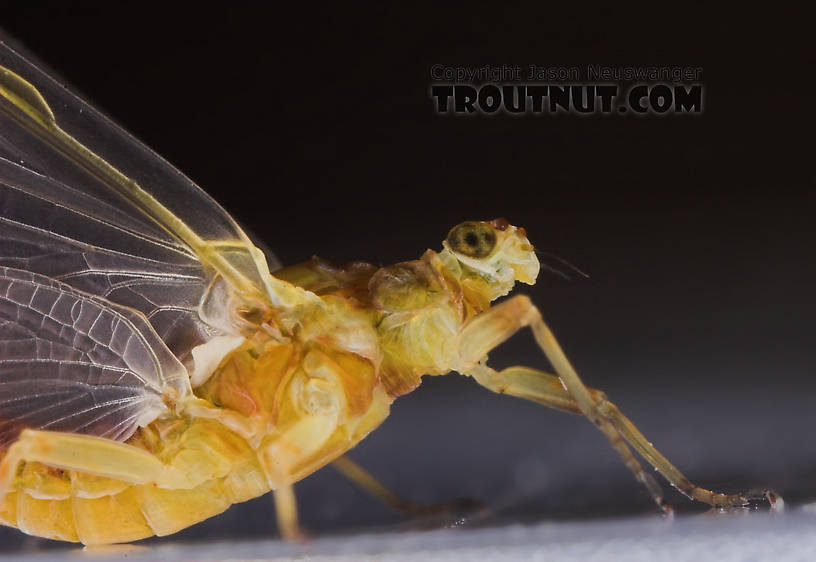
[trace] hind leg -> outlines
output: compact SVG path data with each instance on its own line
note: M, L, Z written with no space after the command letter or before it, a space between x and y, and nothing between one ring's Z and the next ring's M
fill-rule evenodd
M195 488L195 477L179 469L164 464L153 455L142 449L100 437L47 431L25 430L6 452L0 464L0 504L3 510L3 520L29 534L61 540L80 541L86 544L102 544L135 540L155 534L168 534L222 511L230 504L216 482Z
M377 498L393 508L412 516L423 516L441 514L453 514L465 511L487 511L487 506L475 500L469 499L462 499L430 505L421 505L404 499L388 488L361 466L344 455L333 461L332 466L347 478Z
M130 445L94 436L28 429L22 431L17 441L8 449L0 464L0 498L11 489L20 465L26 461L37 462L59 469L77 471L118 480L133 484L152 484L167 488L187 488L188 476L176 468L164 464L149 452Z

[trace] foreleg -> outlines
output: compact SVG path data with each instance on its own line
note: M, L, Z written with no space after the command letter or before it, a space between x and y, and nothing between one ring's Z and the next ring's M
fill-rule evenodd
M692 498L717 507L746 505L747 501L743 494L729 495L712 492L693 484L658 451L603 393L585 386L566 357L550 329L545 323L539 311L526 296L516 296L484 312L467 325L461 335L460 356L464 363L463 372L472 375L479 383L496 392L505 393L535 401L551 407L585 415L605 435L637 480L646 486L655 502L667 510L661 489L633 455L626 442L633 447L675 487ZM498 373L485 365L467 366L476 363L495 347L524 327L530 327L538 344L558 373L558 377L527 367L512 367Z

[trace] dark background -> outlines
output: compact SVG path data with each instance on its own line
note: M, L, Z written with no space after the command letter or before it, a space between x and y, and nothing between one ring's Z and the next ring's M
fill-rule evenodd
M526 229L534 245L568 260L591 276L568 281L544 272L535 288L522 288L538 303L586 383L603 389L688 476L705 486L731 491L772 485L791 500L816 498L816 450L809 436L816 425L813 334L814 304L814 172L812 152L812 35L803 14L713 13L703 4L672 5L671 13L655 14L644 6L614 5L563 8L541 2L528 5L322 9L312 5L261 12L252 4L231 3L225 13L138 3L131 8L3 1L0 24L91 101L201 185L286 264L318 255L337 262L360 258L379 264L415 258L427 247L438 249L448 229L461 220L504 217ZM471 495L495 507L488 522L605 516L657 511L599 434L582 419L486 392L469 380L454 375L430 380L395 404L390 418L351 454L404 496L424 503ZM429 95L430 67L437 63L462 67L489 64L702 66L705 112L696 116L509 116L457 118L436 115ZM417 526L350 485L329 468L299 484L302 520L315 533ZM186 538L268 536L275 533L270 499L261 497L182 533ZM547 366L527 333L490 356L497 366L519 363ZM670 490L667 497L680 509L704 511ZM0 540L20 545L20 533L2 529Z

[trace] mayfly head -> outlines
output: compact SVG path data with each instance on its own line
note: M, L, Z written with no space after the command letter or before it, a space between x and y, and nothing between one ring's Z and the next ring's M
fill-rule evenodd
M452 253L461 264L477 272L489 280L503 285L517 281L533 285L541 267L532 245L528 240L524 229L510 225L503 217L492 221L467 221L459 224L452 229L443 243L444 247Z

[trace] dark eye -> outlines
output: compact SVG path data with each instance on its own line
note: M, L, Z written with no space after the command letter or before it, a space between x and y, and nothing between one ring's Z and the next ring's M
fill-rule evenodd
M472 258L484 258L491 254L496 244L497 239L495 231L488 225L484 223L470 221L459 224L450 231L446 241L450 248L456 252Z

